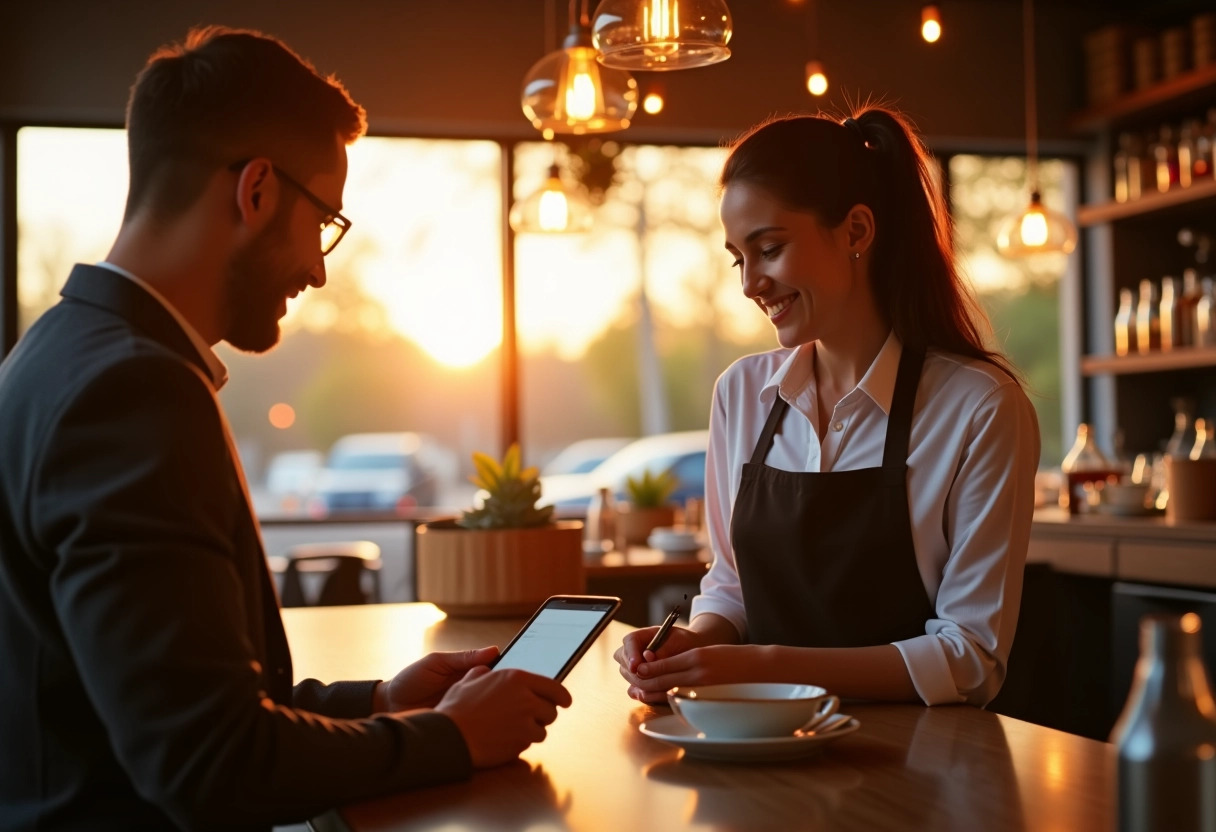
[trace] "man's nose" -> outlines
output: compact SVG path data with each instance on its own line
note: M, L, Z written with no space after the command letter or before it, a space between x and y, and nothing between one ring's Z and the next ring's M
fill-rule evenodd
M320 288L324 286L327 279L326 269L324 257L318 263L309 273L309 285L315 288Z

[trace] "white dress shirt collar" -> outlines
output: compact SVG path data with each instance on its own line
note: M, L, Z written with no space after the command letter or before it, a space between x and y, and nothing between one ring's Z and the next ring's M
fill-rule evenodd
M786 400L792 402L814 384L814 356L815 342L794 348L761 389L761 400L770 405L777 391ZM889 415L902 349L901 343L892 330L888 335L882 347L856 388L871 398L885 414Z
M103 261L95 264L99 267L107 269L132 281L150 295L167 310L181 328L204 361L213 384L214 389L218 392L228 380L228 372L226 366L187 319L160 293L148 283L127 270L108 262Z

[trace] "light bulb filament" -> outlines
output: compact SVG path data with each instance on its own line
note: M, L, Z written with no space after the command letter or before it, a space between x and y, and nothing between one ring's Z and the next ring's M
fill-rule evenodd
M567 229L569 218L569 209L566 197L559 187L547 187L540 197L538 207L538 220L541 230L547 232L560 232Z
M1031 208L1022 218L1020 225L1020 234L1023 244L1030 247L1042 247L1048 242L1048 226L1046 218L1042 210Z
M679 5L678 0L651 0L649 7L643 7L643 40L648 41L666 41L678 39L680 30L679 17Z
M584 121L589 119L596 113L596 86L590 74L586 71L576 71L572 76L566 90L565 97L565 106L568 117L572 120Z

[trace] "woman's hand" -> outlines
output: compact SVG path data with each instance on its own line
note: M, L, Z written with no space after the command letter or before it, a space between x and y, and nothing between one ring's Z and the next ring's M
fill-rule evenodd
M620 660L625 647L617 651L621 674L630 683L629 696L647 703L666 703L666 693L670 688L678 686L764 681L773 674L770 669L772 648L766 645L709 644L704 646L690 645L673 652L668 649L675 640L677 630L673 629L670 640L658 651L658 657L646 650L644 660L632 669ZM685 629L681 632L695 637L701 635ZM683 637L678 645L689 645L689 640Z

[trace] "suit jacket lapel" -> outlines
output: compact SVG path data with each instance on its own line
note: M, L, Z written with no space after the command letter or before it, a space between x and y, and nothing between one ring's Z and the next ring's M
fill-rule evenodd
M106 268L81 264L76 264L61 292L62 296L112 311L149 337L169 348L200 369L210 379L210 371L202 357L175 319L161 303L136 283Z

